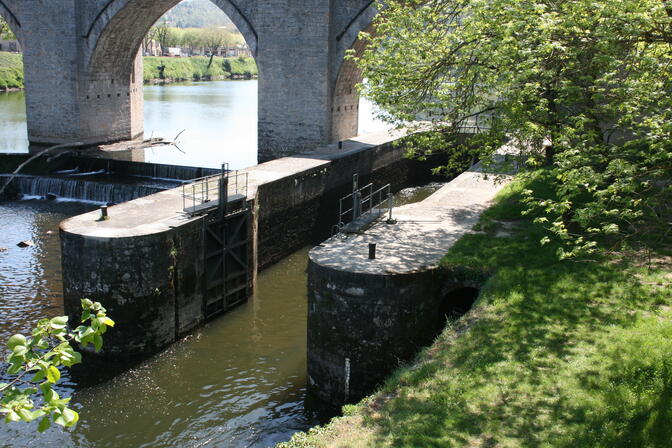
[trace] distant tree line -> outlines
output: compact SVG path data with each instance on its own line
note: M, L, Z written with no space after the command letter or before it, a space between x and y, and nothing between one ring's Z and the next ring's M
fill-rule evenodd
M171 27L164 21L152 27L147 34L143 42L143 52L148 53L154 41L158 45L162 54L166 54L169 47L179 47L186 50L189 55L193 54L210 55L212 59L222 47L244 43L244 39L239 33L233 32L224 28L206 28L202 29L196 28L183 29Z

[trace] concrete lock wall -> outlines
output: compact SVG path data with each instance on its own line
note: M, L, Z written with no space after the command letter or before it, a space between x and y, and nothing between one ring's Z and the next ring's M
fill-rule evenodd
M258 210L257 251L259 269L263 269L308 244L316 244L331 236L332 226L338 222L339 199L352 192L353 174L358 174L360 188L371 181L376 189L390 182L393 193L409 185L427 183L432 177L429 167L434 162L419 162L404 158L404 146L388 142L365 150L333 157L330 163L260 185L257 190L256 205Z
M105 335L104 356L125 358L154 353L177 339L203 322L203 279L204 273L203 248L203 219L196 219L172 231L133 237L115 237L105 238L77 235L61 230L64 300L65 313L73 319L82 314L79 302L83 297L102 302L117 324L116 328Z
M436 271L432 270L404 275L383 276L351 273L321 266L310 260L308 270L308 373L310 390L324 401L336 405L356 401L367 395L395 367L412 359L419 347L430 343L446 319L437 312L440 307L440 278Z
M322 401L337 406L355 402L374 391L394 369L414 358L421 347L430 345L446 324L446 317L454 312L465 313L465 302L451 293L465 289L478 291L491 274L486 270L458 267L444 269L437 267L420 271L380 275L357 272L325 266L315 261L311 256L308 267L308 372L309 390ZM477 295L469 297L468 309Z
M103 356L144 355L153 353L204 322L204 260L203 217L189 218L182 214L181 189L176 189L110 207L108 221L98 221L100 213L96 211L66 220L61 225L61 236L65 311L74 320L80 315L79 300L84 297L102 302L118 325L106 338ZM342 153L331 153L321 156L305 156L311 168L290 170L291 174L283 175L275 169L292 166L294 159L283 159L247 169L250 178L267 178L269 171L275 178L251 187L250 206L253 212L250 222L250 279L254 278L256 270L266 267L307 244L320 242L330 235L331 227L338 221L338 198L352 191L352 174L359 173L361 186L370 180L378 186L391 182L395 191L430 173L428 167L403 158L403 145L392 145L389 139L378 146L368 146Z

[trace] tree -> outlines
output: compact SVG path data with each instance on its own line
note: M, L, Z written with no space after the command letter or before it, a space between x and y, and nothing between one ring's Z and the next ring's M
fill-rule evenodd
M539 191L526 191L528 211L537 210L545 215L537 220L547 225L550 237L561 241L561 258L592 251L601 243L622 243L632 236L644 232L670 232L672 160L672 8L666 0L391 0L379 5L381 12L374 22L376 35L363 34L369 45L362 57L355 57L368 81L362 91L385 109L395 123L407 123L421 117L427 133L416 137L413 149L418 154L434 151L436 146L453 151L464 151L467 145L459 144L455 136L467 127L479 130L469 149L484 158L508 140L527 156L527 168L537 168L547 163L550 197L543 197Z
M142 48L144 56L148 53L153 41L155 41L157 37L157 30L155 26L152 26L143 39L142 44Z
M179 40L179 35L176 29L169 27L167 23L164 21L153 27L154 31L154 39L158 42L161 49L162 54L166 55L168 48L177 44Z
M194 50L202 47L202 34L201 30L197 29L187 29L183 31L181 45L189 49L190 55L193 54Z
M52 422L65 427L73 426L79 419L77 412L67 407L71 398L61 398L52 386L59 382L61 375L58 366L70 367L82 361L82 355L74 350L71 344L76 343L83 347L92 344L97 352L101 349L103 342L102 336L108 328L114 326L114 322L106 315L106 311L100 303L85 299L81 301L83 311L80 325L72 331L67 330L68 316L63 316L40 320L29 337L18 334L11 336L7 343L9 350L7 374L13 377L8 383L0 383L0 414L5 414L5 423L41 419L37 429L41 432L50 427ZM40 400L40 406L36 409L33 399L36 395Z
M229 32L220 28L210 28L202 31L202 44L206 51L210 53L210 59L207 68L209 69L212 64L214 57L222 46L232 42L233 40Z

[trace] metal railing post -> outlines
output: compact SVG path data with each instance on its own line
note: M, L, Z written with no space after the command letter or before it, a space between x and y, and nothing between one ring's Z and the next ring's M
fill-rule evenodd
M393 198L391 192L388 191L388 221L392 221L392 214L393 202Z

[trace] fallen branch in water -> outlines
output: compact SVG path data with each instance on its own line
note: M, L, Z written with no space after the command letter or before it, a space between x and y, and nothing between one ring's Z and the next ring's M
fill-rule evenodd
M89 145L81 142L75 142L73 143L65 143L52 146L45 149L37 153L29 158L18 166L11 174L11 176L8 180L4 185L0 187L0 198L4 192L6 188L20 171L27 165L34 160L43 155L49 152L57 149L68 148L77 148Z

